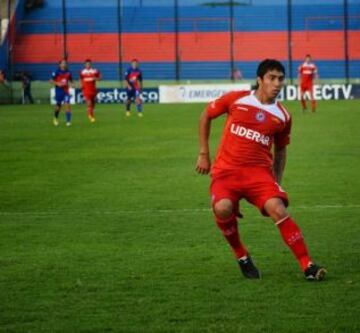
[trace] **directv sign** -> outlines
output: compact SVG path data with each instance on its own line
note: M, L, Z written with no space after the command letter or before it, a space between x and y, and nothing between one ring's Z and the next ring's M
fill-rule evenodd
M325 84L323 85L314 85L313 93L315 100L339 100L346 99L344 100L360 98L360 85L356 84L355 85L349 84L350 85L342 84ZM281 100L293 101L294 100L300 100L300 87L293 85L288 85L283 88L278 97Z

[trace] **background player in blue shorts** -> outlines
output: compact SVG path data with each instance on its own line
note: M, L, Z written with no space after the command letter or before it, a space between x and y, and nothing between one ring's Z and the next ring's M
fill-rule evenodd
M142 117L142 105L141 94L143 83L142 73L138 66L138 59L133 59L130 66L125 73L125 83L127 90L126 113L127 116L130 116L130 107L133 100L135 100L139 117Z
M66 125L69 126L71 125L71 115L70 98L71 96L69 90L73 81L72 76L70 72L67 68L67 61L64 59L59 62L59 66L57 70L52 73L50 81L55 87L55 95L56 103L53 122L55 126L59 125L58 119L62 104L64 104L66 113Z

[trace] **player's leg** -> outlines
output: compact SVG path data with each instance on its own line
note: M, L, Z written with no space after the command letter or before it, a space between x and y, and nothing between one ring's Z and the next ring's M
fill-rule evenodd
M310 97L311 103L311 111L314 113L316 110L316 101L314 97L313 91L313 87L312 86L309 90Z
M296 258L301 268L305 272L305 277L309 279L308 270L317 270L317 276L313 279L321 280L324 276L326 272L323 268L313 264L309 255L306 244L300 229L294 220L290 216L286 207L288 204L288 197L286 192L277 184L271 171L263 168L249 168L248 175L249 188L246 193L246 199L251 203L258 207L262 214L266 216L270 216L277 226L284 241Z
M264 206L266 212L276 224L284 241L296 258L307 279L312 280L321 280L325 277L326 271L325 269L314 264L311 259L302 233L299 227L289 214L282 199L277 197L275 197L267 200Z
M57 101L55 106L53 122L54 126L58 126L59 124L59 119L58 121L60 111L61 109L61 102L59 102Z
M302 85L301 84L300 91L300 98L303 112L305 112L307 108L305 96L306 91L306 87L305 87Z
M94 113L94 100L92 96L86 96L86 98L87 112L88 119L92 122L95 122Z
M56 126L60 125L59 124L59 120L58 120L61 109L61 106L64 99L64 94L58 92L58 94L56 91L55 95L55 99L56 103L54 113L53 124Z
M93 95L91 99L92 105L91 104L92 109L91 111L92 117L91 122L95 122L95 113L96 99L96 95L97 94Z
M142 105L142 101L140 91L136 91L135 94L135 98L136 96L135 101L136 105L138 114L138 116L142 117L143 115L142 111L143 111Z
M68 127L71 126L72 112L70 104L70 95L68 94L66 94L64 98L64 104L66 116L66 124Z
M238 230L238 224L236 216L234 212L234 205L231 200L227 198L223 198L217 202L213 205L213 211L215 216L215 220L219 229L220 229L233 251L235 256L238 260L246 257L248 253L241 241Z
M127 89L127 99L125 105L126 103L126 116L130 116L131 114L130 112L132 100L134 97L134 91L132 88L131 90Z
M214 216L217 225L220 230L233 251L235 257L238 262L245 277L255 279L260 278L260 273L253 263L251 258L246 248L242 242L239 235L237 216L239 214L238 198L232 193L226 189L225 180L214 180L211 186L212 204Z

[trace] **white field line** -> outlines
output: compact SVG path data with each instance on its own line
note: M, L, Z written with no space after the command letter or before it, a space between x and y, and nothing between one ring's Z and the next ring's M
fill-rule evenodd
M71 215L112 215L135 214L147 214L151 213L164 214L177 214L186 213L190 214L203 213L207 213L212 210L209 208L189 208L167 209L163 209L149 208L151 209L121 210L123 209L115 210L90 210L87 212L83 212L67 210L60 210L38 211L0 211L0 216L39 216L43 215L46 216ZM346 205L336 204L338 205L313 205L291 206L290 210L319 210L342 209L360 209L360 204L356 204Z

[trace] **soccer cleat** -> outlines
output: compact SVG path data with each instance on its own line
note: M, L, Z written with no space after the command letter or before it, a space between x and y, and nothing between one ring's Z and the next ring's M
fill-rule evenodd
M89 119L91 123L94 123L96 120L94 117L90 116L89 115Z
M143 115L140 111L138 114L138 117L143 117Z
M67 122L66 125L68 127L72 126L71 125L71 122Z
M130 111L127 111L126 114L127 118L128 117L131 115Z
M242 272L244 276L245 277L249 279L259 279L261 278L259 270L257 269L252 260L250 256L246 257L248 258L241 260L243 259L238 260L239 265Z
M59 124L59 122L56 117L55 119L54 117L53 122L54 126L58 126Z
M309 281L321 281L324 279L327 272L325 268L317 265L315 264L310 264L304 273L305 279Z

